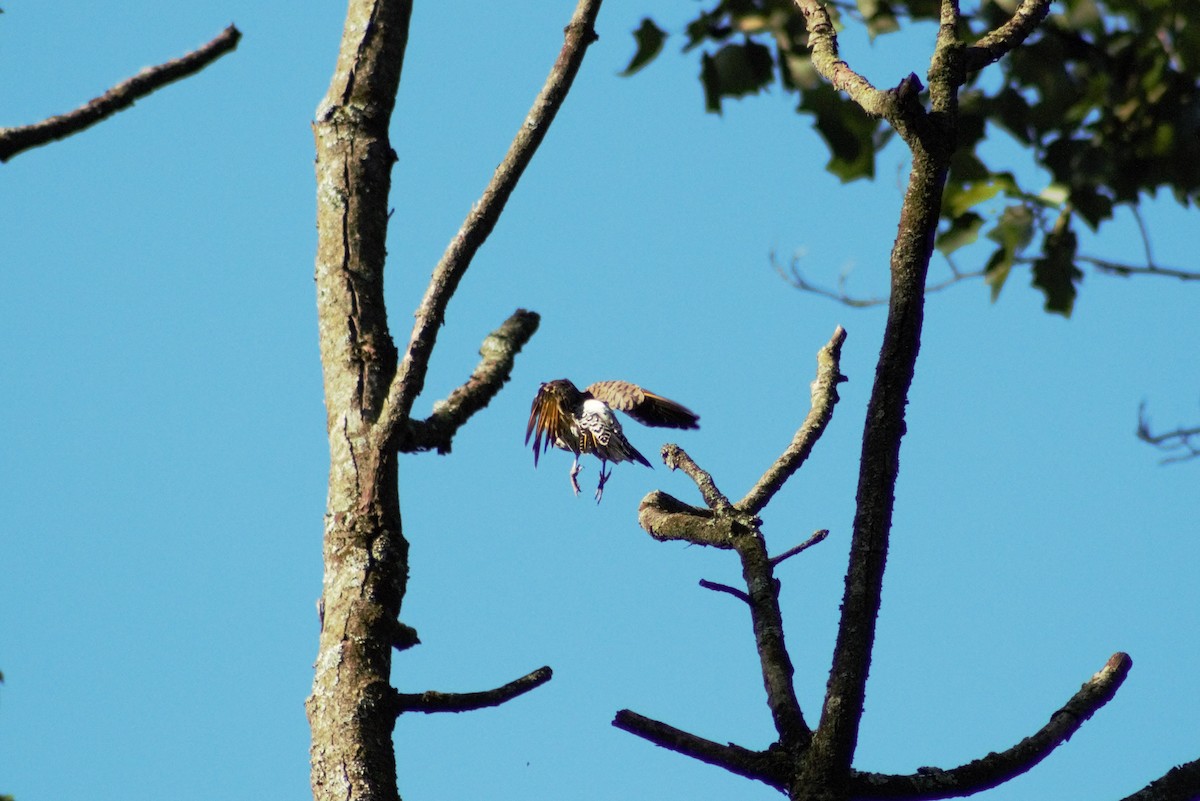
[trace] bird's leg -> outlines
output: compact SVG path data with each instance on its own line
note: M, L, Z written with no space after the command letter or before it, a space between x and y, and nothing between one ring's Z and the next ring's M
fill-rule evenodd
M580 488L577 479L577 475L581 472L582 467L579 463L578 455L576 455L570 473L570 482L575 495L580 494Z
M612 470L610 467L607 472L605 470L606 462L602 460L600 471L600 475L595 497L598 504L601 500L604 487L608 479L612 475Z

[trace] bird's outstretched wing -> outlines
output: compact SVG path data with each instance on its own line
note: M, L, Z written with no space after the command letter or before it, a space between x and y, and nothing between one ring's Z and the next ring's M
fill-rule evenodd
M616 380L594 382L584 391L615 409L625 412L640 423L648 426L687 429L698 429L699 416L679 403L649 391L633 383Z
M572 412L573 402L567 394L580 395L575 387L564 381L554 381L542 384L532 403L525 439L526 445L533 437L533 449L535 468L541 454L557 443L579 456L579 436L574 423Z

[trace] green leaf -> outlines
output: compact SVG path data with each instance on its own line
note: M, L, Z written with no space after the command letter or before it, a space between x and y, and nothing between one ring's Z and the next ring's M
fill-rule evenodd
M857 179L874 177L874 155L877 148L875 134L879 122L868 115L858 106L824 83L803 93L799 110L814 114L816 118L814 126L825 140L832 154L825 168L845 182Z
M1004 247L1000 247L992 255L985 266L985 281L991 289L991 300L993 304L997 299L1003 286L1011 272L1014 261L1013 254Z
M774 61L769 49L750 40L742 44L730 44L721 48L713 55L703 54L701 77L705 89L706 109L711 112L721 113L721 100L726 97L739 97L756 93L772 82Z
M1016 258L1031 240L1034 232L1034 214L1028 206L1021 204L1015 204L1007 207L991 230L987 234L988 238L998 243L1000 247L993 254L985 267L985 281L991 288L991 298L994 303L1010 273Z
M626 77L633 75L657 57L661 51L667 34L654 23L650 18L646 17L642 21L639 28L633 32L637 48L633 57L625 69L619 75Z
M1075 264L1077 241L1076 236L1069 226L1069 215L1063 215L1045 240L1043 255L1035 261L1032 270L1032 285L1041 290L1045 296L1044 310L1070 317L1077 292L1076 285L1083 277L1083 273Z
M995 226L987 234L988 238L996 242L1016 256L1028 245L1032 238L1034 231L1033 224L1034 220L1032 210L1025 204L1015 204L1007 207L1001 215Z
M898 31L900 27L891 5L883 0L857 0L857 6L866 24L869 37L873 39L877 36Z
M967 245L971 244L977 240L979 231L985 221L980 215L969 211L952 219L948 228L938 234L936 241L936 247L944 255L948 256L956 250Z
M1010 176L994 176L984 181L959 184L948 184L943 197L943 212L954 218L959 217L971 208L992 198L1002 191L1011 191L1016 188Z

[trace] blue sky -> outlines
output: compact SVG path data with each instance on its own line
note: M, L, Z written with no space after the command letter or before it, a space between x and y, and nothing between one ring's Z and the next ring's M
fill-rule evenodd
M177 56L235 22L246 35L235 54L98 127L0 166L4 292L0 293L5 571L0 606L0 791L34 799L305 797L308 793L306 698L315 654L326 450L312 278L315 231L310 119L334 64L342 6L221 0L207 3L6 3L0 22L0 125L24 124L73 107L144 66ZM619 79L645 4L609 0L571 98L450 307L418 413L468 376L482 338L519 306L543 316L505 391L457 437L452 456L404 456L399 481L413 572L403 620L419 629L423 645L396 658L394 681L403 691L487 689L548 663L556 673L548 686L494 711L401 719L396 737L404 798L769 799L775 792L649 745L608 725L626 707L713 739L761 749L773 739L745 610L732 598L697 588L698 578L736 583L739 571L730 553L655 543L636 526L636 503L652 488L697 500L683 475L621 464L599 507L567 489L568 455L550 453L536 470L521 437L537 383L554 378L636 380L697 410L703 428L674 437L737 498L784 448L806 412L815 353L839 323L847 327L840 406L811 460L762 514L773 552L829 527L829 540L781 568L784 612L803 708L815 720L824 688L848 548L861 428L883 317L791 290L770 268L768 253L801 253L808 277L870 295L882 288L904 180L900 150L882 156L877 182L843 186L823 171L825 148L778 91L704 115L695 59L678 55L679 36L641 76ZM885 593L857 767L888 772L957 765L1030 735L1117 649L1130 652L1135 666L1118 696L1048 761L989 798L1120 798L1200 751L1194 678L1200 662L1196 464L1168 467L1132 436L1141 400L1163 428L1197 419L1199 285L1088 276L1072 320L1043 314L1040 296L1017 274L994 305L978 284L932 296L909 412ZM396 151L388 292L393 333L402 341L427 276L509 144L558 50L570 3L446 3L416 8L393 134ZM881 86L923 70L928 32L868 44L847 31L842 52ZM1146 209L1158 261L1194 269L1194 214L1162 199ZM1117 261L1142 257L1135 226L1127 214L1085 250ZM677 31L695 6L684 1L662 9L658 22ZM631 423L629 438L650 457L665 437ZM1034 177L1023 155L999 143L996 156Z

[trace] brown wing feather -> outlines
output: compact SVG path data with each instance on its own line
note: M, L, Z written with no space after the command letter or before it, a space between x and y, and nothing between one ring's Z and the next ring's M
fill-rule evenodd
M532 435L535 468L540 455L557 443L578 454L579 443L577 434L573 430L569 399L570 395L579 396L578 390L565 379L542 384L532 403L530 415L527 425L525 444L529 444Z
M686 429L698 428L699 416L687 408L676 402L629 382L611 380L596 382L587 387L585 391L615 409L625 412L640 423L650 426Z

